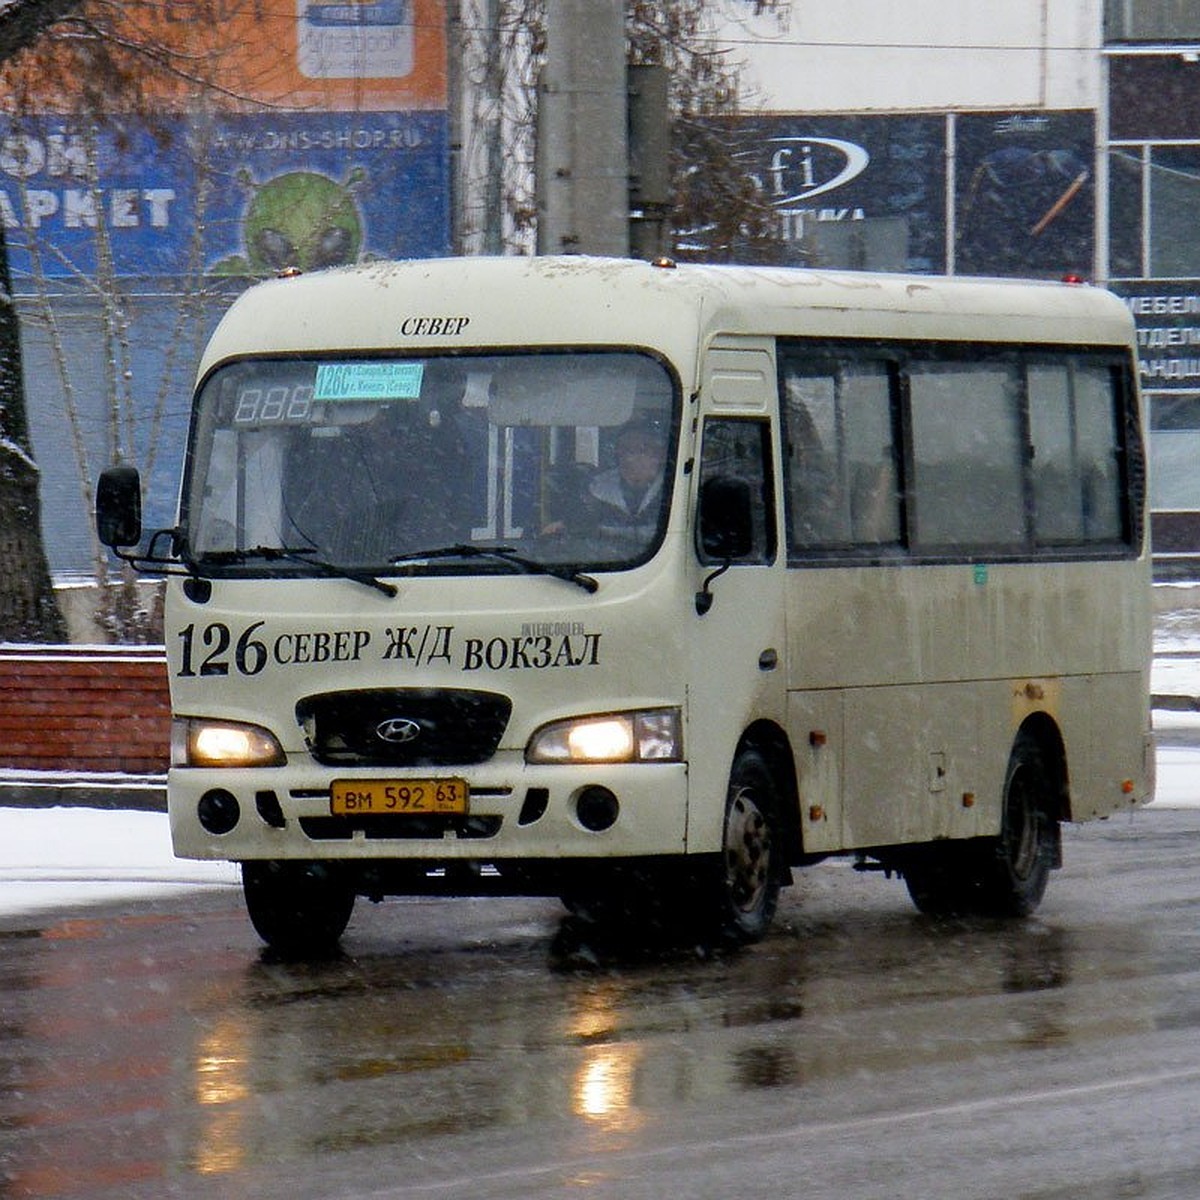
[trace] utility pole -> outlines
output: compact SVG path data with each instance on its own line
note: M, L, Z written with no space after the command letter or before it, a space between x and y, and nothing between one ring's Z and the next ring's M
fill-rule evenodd
M538 252L542 254L589 254L627 257L629 253L629 175L624 20L624 0L546 0L546 61L539 87L537 143Z
M670 200L670 163L669 72L667 66L655 65L630 65L627 69L627 88L629 159L629 198L630 250L633 257L649 260L665 253L668 248L668 216Z

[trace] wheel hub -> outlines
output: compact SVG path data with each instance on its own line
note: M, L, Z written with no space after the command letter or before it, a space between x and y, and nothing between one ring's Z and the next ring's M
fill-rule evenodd
M730 805L726 828L725 849L726 875L731 897L737 908L744 912L752 911L760 902L769 882L771 838L769 825L748 790L742 790L734 798Z

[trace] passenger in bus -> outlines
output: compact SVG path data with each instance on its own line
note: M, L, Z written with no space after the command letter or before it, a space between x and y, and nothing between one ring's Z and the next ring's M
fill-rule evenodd
M665 446L662 432L649 422L627 425L618 436L616 444L616 465L593 478L588 489L590 496L595 500L599 517L597 530L602 536L647 539L652 535L657 525L660 496L662 492Z

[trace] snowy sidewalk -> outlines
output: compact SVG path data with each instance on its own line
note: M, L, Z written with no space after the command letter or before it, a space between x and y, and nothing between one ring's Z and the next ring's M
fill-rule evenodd
M1154 715L1155 734L1184 731L1195 731L1194 745L1158 744L1156 752L1157 772L1155 798L1150 807L1176 808L1185 807L1200 807L1200 714L1156 711Z
M238 870L233 864L176 859L172 853L167 816L162 813L70 807L42 808L0 807L0 916L94 903L148 899L201 887L235 887L241 882Z

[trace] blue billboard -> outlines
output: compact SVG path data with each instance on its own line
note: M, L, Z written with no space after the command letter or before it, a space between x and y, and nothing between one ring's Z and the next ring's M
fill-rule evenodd
M224 114L210 119L194 116L165 117L153 127L112 117L101 128L81 129L60 117L6 118L0 126L0 218L4 223L16 291L27 292L35 278L139 277L264 276L289 266L307 270L371 259L447 254L450 245L448 131L445 111Z

